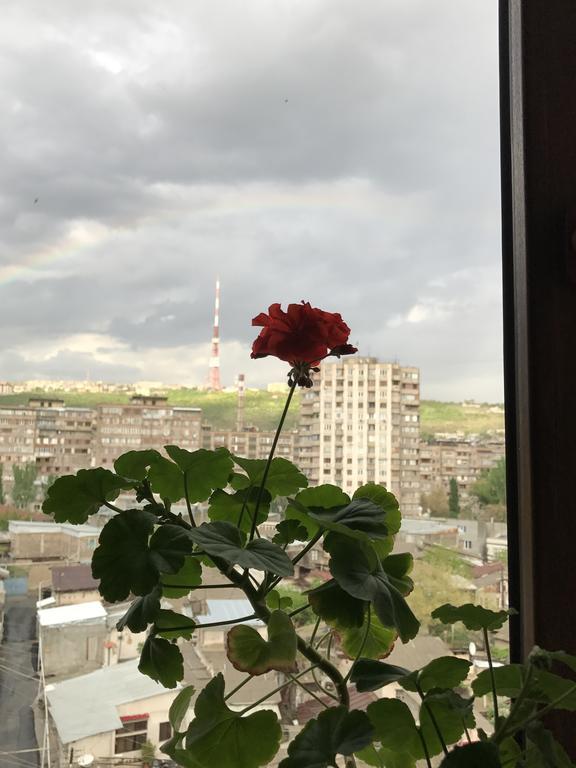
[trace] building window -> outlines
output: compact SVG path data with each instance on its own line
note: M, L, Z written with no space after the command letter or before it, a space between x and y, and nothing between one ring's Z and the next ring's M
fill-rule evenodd
M163 742L171 738L172 736L172 729L169 721L165 721L160 723L159 728L159 740Z
M141 716L136 719L123 719L123 728L116 731L115 740L115 754L137 751L147 740L147 732L148 716Z

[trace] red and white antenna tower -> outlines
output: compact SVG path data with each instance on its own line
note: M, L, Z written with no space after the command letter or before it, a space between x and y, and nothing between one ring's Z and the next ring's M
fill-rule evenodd
M221 390L220 375L219 344L220 346L219 335L219 318L220 296L220 282L217 277L216 284L214 318L213 335L212 339L210 363L209 364L209 389L219 391Z

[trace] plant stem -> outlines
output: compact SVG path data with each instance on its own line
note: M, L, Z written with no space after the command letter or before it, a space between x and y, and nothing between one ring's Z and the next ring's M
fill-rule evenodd
M295 564L306 555L309 550L318 542L323 535L324 531L320 530L297 555L293 558L292 563Z
M204 623L196 625L196 628L204 629L207 628L220 626L224 626L236 624L251 620L257 618L256 614L253 614L241 617L231 620L225 620L214 622ZM169 628L165 631L177 631L181 628ZM189 631L190 627L187 628Z
M569 696L576 693L576 683L553 701L548 704L541 709L537 711L525 720L521 727L524 728L531 723L547 714L555 708L564 700Z
M189 518L190 519L190 523L193 528L197 527L194 519L191 505L189 497L189 491L187 481L187 471L184 471L184 482L185 500Z
M426 709L439 740L443 751L445 756L448 756L447 746L441 732L436 719L432 711L432 709L428 704L425 699L424 694L419 684L416 683L417 690L422 702L423 707Z
M119 508L105 500L101 502L104 506L105 506L114 511L120 514L123 510Z
M510 729L510 724L513 723L513 719L527 695L528 691L528 685L531 680L534 668L532 664L529 663L527 672L518 696L512 706L507 719L498 724L492 739L497 746L507 736ZM512 733L516 730L512 726Z
M287 676L300 687L309 695L320 703L324 708L329 708L329 705L303 683L291 674L287 672ZM314 671L310 670L313 676L314 676Z
M288 614L291 618L295 616L309 608L309 603L307 603L302 606L294 610Z
M224 701L226 701L230 698L243 687L249 682L253 679L254 675L249 675L227 694L224 697Z
M362 641L360 647L356 656L349 670L344 679L346 683L351 676L354 666L360 657L363 651L367 641L370 628L371 620L371 607L369 603L367 611L367 620L366 627Z
M296 679L301 677L305 675L310 672L313 667L310 667L305 670L301 672L294 676L294 680L290 679L269 692L264 696L252 703L242 710L239 714L240 717L244 715L244 714L260 704L266 701L273 695L278 692L282 690L289 685L293 683Z
M162 582L161 585L162 587L178 589L188 589L191 591L203 589L236 589L234 588L241 589L233 584L206 584L197 585L175 584L168 584Z
M431 763L430 757L426 742L421 732L420 728L417 728L417 732L420 738L426 760L427 768L432 768Z
M252 525L249 539L252 541L255 535L256 529L256 523L264 489L274 454L294 392L298 381L294 381L289 391L286 401L276 432L268 457L261 482L259 486L252 522Z
M486 627L483 627L483 633L485 649L487 656L489 666L491 682L493 702L495 728L498 726L499 714L497 696L495 677L488 635L488 631Z

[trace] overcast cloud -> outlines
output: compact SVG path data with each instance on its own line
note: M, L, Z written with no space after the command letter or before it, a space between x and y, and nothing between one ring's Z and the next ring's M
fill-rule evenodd
M80 3L75 0L4 0L0 13L0 321L2 328L0 379L93 377L113 381L147 379L198 386L206 383L215 275L222 280L222 379L228 385L243 371L250 387L283 379L286 367L271 360L250 361L251 318L273 302L307 301L344 316L362 353L420 366L424 398L502 400L496 0L164 0L121 0Z

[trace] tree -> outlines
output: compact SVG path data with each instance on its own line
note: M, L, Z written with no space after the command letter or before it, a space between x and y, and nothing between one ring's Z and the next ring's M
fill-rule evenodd
M29 463L22 467L14 466L13 469L14 481L12 491L12 500L16 507L21 508L26 508L35 501L36 495L35 478L36 480L36 468L34 464Z
M0 464L0 505L4 505L6 501L3 483L3 466L4 465Z
M459 517L460 512L459 491L457 482L455 478L451 478L449 486L449 498L448 502L449 512L449 516L454 518Z
M431 489L430 493L421 495L421 503L423 510L436 517L444 517L448 516L449 508L447 495L444 489L440 486L436 486Z
M505 506L506 502L506 468L505 459L503 456L491 469L483 471L479 478L471 487L470 493L477 498L481 506L496 505L501 506Z

